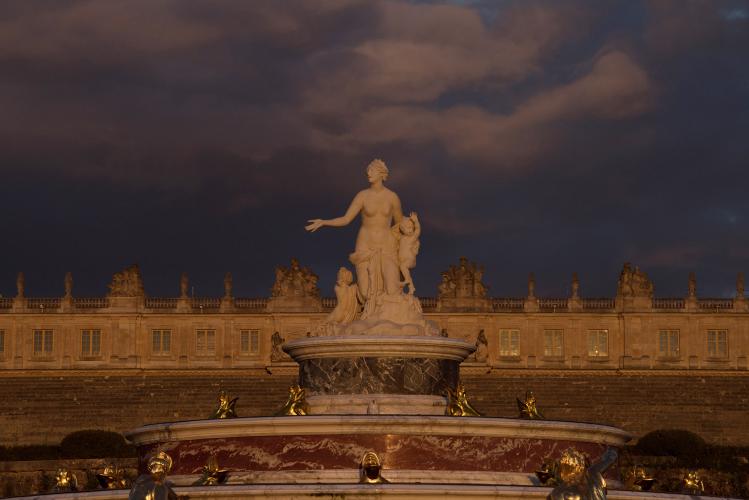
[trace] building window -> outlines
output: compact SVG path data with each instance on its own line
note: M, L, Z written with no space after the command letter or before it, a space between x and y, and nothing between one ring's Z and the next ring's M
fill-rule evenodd
M4 330L0 330L0 356L4 355L5 349L5 332Z
M559 329L544 330L544 357L562 358L563 354L563 330Z
M169 354L171 349L171 330L152 330L152 350L153 354Z
M51 355L53 351L53 330L43 330L34 330L34 355L40 356Z
M86 357L100 356L101 332L97 329L87 329L81 331L81 355Z
M255 354L259 352L259 330L240 330L240 352L243 354Z
M519 330L515 329L500 329L500 351L499 353L500 357L519 357Z
M215 354L216 347L215 334L215 330L211 329L198 329L196 332L196 353L200 355Z
M708 357L713 358L726 358L728 353L727 348L727 330L707 330L707 339Z
M666 358L679 358L679 330L659 330L659 356Z
M588 357L599 358L603 358L608 357L608 330L606 329L588 330Z

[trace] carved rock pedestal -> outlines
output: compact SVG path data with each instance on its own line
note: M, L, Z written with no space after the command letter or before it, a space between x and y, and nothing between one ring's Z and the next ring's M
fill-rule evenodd
M459 378L459 364L476 349L462 340L439 337L406 337L342 336L338 337L314 337L295 340L284 345L284 349L299 365L299 385L305 389L311 414L401 414L444 415L446 403L445 393L448 388L455 389Z

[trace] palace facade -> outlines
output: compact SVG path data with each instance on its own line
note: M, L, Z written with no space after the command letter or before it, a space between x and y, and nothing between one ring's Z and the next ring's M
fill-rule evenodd
M196 298L187 296L187 276L182 276L180 297L166 298L146 297L137 266L116 274L107 297L73 298L71 276L66 277L66 295L59 298L31 298L24 295L23 275L19 275L17 297L0 299L0 369L23 370L74 369L209 369L269 367L290 362L279 346L286 340L317 334L317 326L335 306L335 299L320 297L314 274L293 261L289 268L278 268L271 298L233 298L230 274L225 277L225 296L217 298ZM569 298L537 298L532 275L526 298L487 298L480 267L464 259L444 273L437 298L420 298L426 317L439 325L442 334L475 343L478 349L468 365L529 370L549 369L746 370L749 351L749 309L743 293L743 277L737 279L737 295L731 299L697 298L695 281L691 277L688 296L680 298L653 298L653 285L641 270L624 265L616 298L579 298L574 277Z
M115 274L106 297L84 298L74 296L72 276L66 276L64 297L42 298L26 296L23 275L19 275L15 298L0 298L0 443L54 444L71 431L94 428L124 432L148 422L207 418L220 388L238 396L240 416L270 415L282 404L296 376L296 366L280 348L285 341L320 333L319 325L334 308L336 299L320 297L316 275L293 260L290 266L277 268L270 298L235 298L230 274L225 276L223 297L204 298L190 297L188 276L181 276L180 297L147 297L137 266ZM460 368L474 406L489 416L517 417L516 399L532 389L546 418L603 423L620 427L638 436L655 429L676 428L691 430L718 444L749 445L744 421L749 408L749 308L744 296L743 277L738 275L735 298L698 298L695 276L690 277L687 297L654 298L653 285L643 271L626 263L619 277L615 298L580 298L578 280L573 277L568 298L543 298L535 296L535 280L530 275L526 297L498 298L488 297L481 267L463 259L443 273L437 297L420 299L426 317L437 324L442 334L475 343L477 350Z

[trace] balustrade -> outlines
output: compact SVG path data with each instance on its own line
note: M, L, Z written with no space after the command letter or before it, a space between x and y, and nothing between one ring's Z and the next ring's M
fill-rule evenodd
M540 310L545 311L566 311L568 306L568 299L564 298L539 298L538 302Z
M145 307L153 309L175 309L177 306L178 298L164 297L147 297L145 300Z
M76 309L98 309L107 308L109 305L109 300L105 297L74 297L73 300L73 304Z
M733 309L734 304L733 299L711 298L707 298L698 300L698 305L700 309L713 310L724 310Z
M525 299L521 298L491 298L493 311L522 311L524 307L524 303Z
M267 298L262 297L258 298L235 298L234 303L235 307L241 309L245 309L264 310L267 306L269 299Z
M581 298L583 310L611 310L615 308L615 299L611 298Z
M681 298L654 298L652 301L652 306L654 309L658 309L675 310L684 309L685 305L685 299Z

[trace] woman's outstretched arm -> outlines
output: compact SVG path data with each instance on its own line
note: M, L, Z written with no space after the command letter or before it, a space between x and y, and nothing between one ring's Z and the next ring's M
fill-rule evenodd
M308 220L309 224L304 228L308 231L313 232L323 226L340 227L348 225L356 216L361 211L363 203L362 198L363 198L362 191L355 196L346 212L343 216L328 220L318 219L314 219Z

